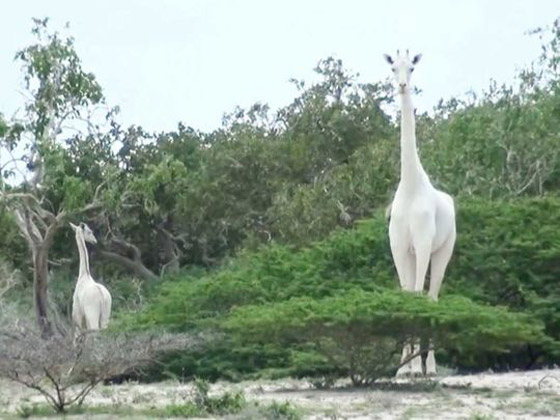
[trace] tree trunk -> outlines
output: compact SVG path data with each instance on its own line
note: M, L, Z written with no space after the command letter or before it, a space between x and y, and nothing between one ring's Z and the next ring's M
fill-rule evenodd
M168 231L160 227L157 232L158 234L158 238L162 246L163 250L164 258L165 262L162 268L161 273L162 275L166 273L175 273L179 271L180 267L179 260L180 254L179 249L177 245Z
M34 279L34 301L37 320L43 338L48 338L52 336L52 325L48 317L47 306L48 308L48 251L41 247L38 249L33 251Z

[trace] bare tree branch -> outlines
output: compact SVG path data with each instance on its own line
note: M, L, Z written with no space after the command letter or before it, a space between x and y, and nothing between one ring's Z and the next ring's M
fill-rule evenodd
M14 210L15 220L17 225L24 237L27 241L30 248L33 253L37 246L42 240L42 235L37 227L24 213L25 210L16 209Z
M11 269L7 264L0 261L0 306L2 302L2 297L11 289L20 283L21 280L19 276L17 271Z
M160 334L156 335L141 334L141 335L89 332L75 340L72 334L53 334L49 340L44 340L39 332L27 323L12 317L7 317L2 314L0 321L0 375L39 392L56 411L62 412L69 406L76 403L81 404L93 388L105 380L152 364L161 352L181 350L187 350L202 345L206 338L201 336Z
M132 272L136 275L144 279L153 280L159 278L154 273L145 266L139 258L130 258L122 255L116 252L105 250L101 250L100 253L103 257L112 262Z
M60 227L67 215L67 211L63 210L58 213L51 225L46 230L43 243L43 247L50 248L51 247L54 236Z

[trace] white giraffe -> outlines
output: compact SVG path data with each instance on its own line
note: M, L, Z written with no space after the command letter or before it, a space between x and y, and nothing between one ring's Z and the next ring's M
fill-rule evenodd
M74 292L73 299L72 318L74 323L79 329L94 330L102 329L107 327L111 311L112 298L108 290L101 284L95 282L90 273L88 255L86 241L96 245L97 241L91 229L84 223L80 223L78 227L70 222L70 225L74 231L79 253L80 262L78 278Z
M401 56L398 51L395 59L385 54L386 61L391 65L397 85L401 104L401 127L400 146L401 158L400 181L391 206L390 214L389 235L391 250L401 286L405 291L423 293L427 270L429 265L431 269L428 295L432 300L437 300L447 265L451 257L456 237L455 214L453 199L447 194L434 188L422 166L417 152L414 109L412 104L410 78L415 66L419 61L422 55L417 55L410 60L407 49L406 56ZM397 375L414 374L423 374L421 357L416 357L399 369ZM433 350L426 357L426 374L435 375L436 365ZM421 350L417 340L414 345L406 345L403 350L402 361Z

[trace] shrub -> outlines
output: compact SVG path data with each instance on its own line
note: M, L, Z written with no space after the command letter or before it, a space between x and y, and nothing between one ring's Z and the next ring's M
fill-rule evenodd
M499 368L524 367L558 362L560 355L558 344L560 337L560 307L557 303L560 299L560 234L556 226L560 226L560 198L548 197L539 199L526 199L509 202L475 199L463 200L458 203L458 243L443 286L443 294L450 293L467 296L478 302L506 306L515 310L535 315L545 323L545 332L555 342L523 349L523 351L490 359L473 357L465 366L474 367L478 364Z
M500 353L525 343L539 343L545 341L542 323L532 319L528 315L512 313L500 308L477 304L464 297L447 297L438 302L431 301L426 298L398 291L366 292L356 289L336 296L322 299L299 298L275 304L248 306L236 309L224 324L240 342L277 343L280 348L299 342L311 342L315 344L315 350L324 356L332 366L348 375L355 385L369 385L381 376L392 375L399 366L399 354L403 344L414 337L433 338L437 347L450 350L461 356L483 348L488 352Z
M202 412L215 415L234 414L240 412L246 405L246 400L242 392L231 393L227 392L221 395L213 397L209 395L210 386L205 380L197 378L194 382L195 388L195 392L194 403L200 408Z
M158 353L172 350L183 349L200 344L200 339L186 335L126 334L90 333L77 337L60 326L51 338L45 340L29 321L11 317L12 313L1 312L0 317L1 324L0 331L0 376L21 384L40 393L51 407L58 412L63 412L71 405L81 405L92 389L102 382L118 375L124 374L153 362Z
M471 351L459 353L455 347L449 348L440 360L457 362L459 367L471 369L523 367L554 363L559 358L558 343L560 336L560 284L557 280L560 274L560 232L554 227L560 225L560 199L554 196L538 199L521 199L513 201L487 201L479 199L462 199L458 201L458 242L444 282L438 307L444 308L446 299L459 295L469 298L468 302L501 306L536 317L544 323L547 339L517 346L508 352L487 351L474 332L469 337L473 345L463 342ZM379 211L372 219L360 221L354 229L336 231L326 239L304 248L294 248L275 244L250 252L246 251L217 270L164 283L144 312L125 321L132 328L164 327L180 331L203 329L221 329L231 315L247 306L275 306L300 297L311 303L340 296L355 288L364 293L382 292L398 287L387 236L387 222ZM239 379L241 375L268 374L274 371L299 376L328 375L336 370L314 348L299 342L287 348L270 343L257 346L247 343L233 343L226 333L223 341L204 354L178 356L189 363L173 358L175 374L198 375L208 378L218 378L223 371L226 377ZM499 323L513 322L509 327L515 328L515 318L505 317ZM469 307L457 300L460 309Z
M144 312L126 321L130 328L162 326L178 330L187 330L204 326L205 322L226 315L233 308L249 304L282 301L298 296L326 297L356 287L371 291L387 286L394 286L393 271L386 230L386 223L379 213L376 218L359 223L358 228L350 231L338 230L327 240L316 243L311 247L298 249L275 244L262 248L255 252L243 252L237 257L226 262L221 268L201 277L186 277L181 281L165 282Z
M270 420L298 420L302 418L302 416L299 411L288 402L280 403L275 401L270 404L266 406L261 409L261 413L265 419Z

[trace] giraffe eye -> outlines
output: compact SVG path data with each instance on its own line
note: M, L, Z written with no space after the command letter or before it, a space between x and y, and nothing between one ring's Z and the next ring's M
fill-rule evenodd
M414 67L411 67L410 72L412 73L414 71Z

